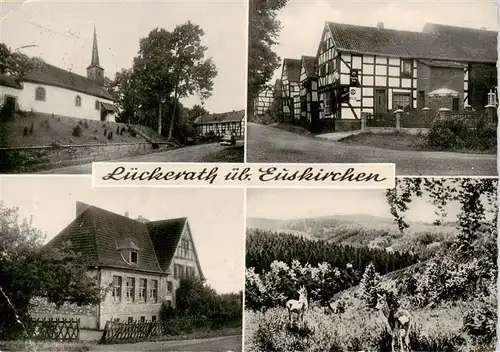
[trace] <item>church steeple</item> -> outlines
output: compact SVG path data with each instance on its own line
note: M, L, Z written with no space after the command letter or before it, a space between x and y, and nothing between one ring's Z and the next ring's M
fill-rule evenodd
M93 42L92 53L91 64L87 68L87 77L93 80L97 83L103 85L104 81L104 69L100 66L99 62L99 58L97 40L96 29L94 25Z

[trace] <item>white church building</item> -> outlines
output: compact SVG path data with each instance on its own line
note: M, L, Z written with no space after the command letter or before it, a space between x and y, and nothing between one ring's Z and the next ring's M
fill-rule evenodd
M5 75L0 75L0 106L11 100L15 100L15 105L18 110L39 113L52 114L56 116L65 116L93 120L114 121L117 110L114 104L114 98L104 86L104 69L100 67L96 32L94 28L92 55L91 62L87 69L87 77L82 76L46 63L42 64L18 80L13 77Z

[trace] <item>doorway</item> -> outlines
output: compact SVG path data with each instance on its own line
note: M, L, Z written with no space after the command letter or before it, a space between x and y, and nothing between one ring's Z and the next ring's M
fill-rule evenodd
M386 114L387 112L387 90L384 88L377 88L379 89L375 89L375 97L374 95L375 100L374 113L375 115L382 114Z

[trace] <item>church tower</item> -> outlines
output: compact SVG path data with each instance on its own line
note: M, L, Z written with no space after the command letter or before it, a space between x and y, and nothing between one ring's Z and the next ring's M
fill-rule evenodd
M98 51L96 31L95 26L94 28L93 39L93 43L91 63L87 68L87 77L92 80L101 85L105 84L104 83L104 70L99 64L99 56Z

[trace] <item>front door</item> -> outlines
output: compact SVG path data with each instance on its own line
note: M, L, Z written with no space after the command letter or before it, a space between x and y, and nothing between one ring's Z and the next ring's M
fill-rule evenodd
M374 113L375 115L388 113L387 112L387 90L385 89L375 89L375 100Z

